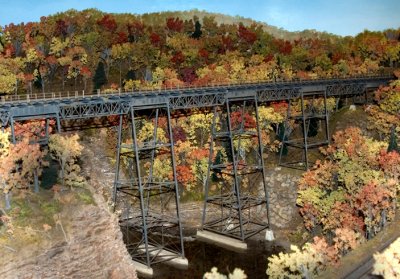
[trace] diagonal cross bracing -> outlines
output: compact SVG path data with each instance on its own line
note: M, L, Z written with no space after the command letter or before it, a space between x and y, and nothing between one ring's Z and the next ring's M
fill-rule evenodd
M113 94L105 93L81 96L42 94L40 99L34 99L21 95L16 96L12 95L2 96L0 104L0 120L3 126L10 125L9 119L19 117L35 119L39 115L58 114L60 120L93 118L113 115L126 114L131 106L135 107L152 108L168 103L171 110L211 107L224 104L226 99L232 99L256 95L258 103L298 98L300 93L315 92L322 97L326 90L328 97L335 96L344 96L359 95L369 88L376 88L389 82L394 76L374 76L370 77L310 80L283 82L266 82L186 89L173 89L166 91L132 92Z
M9 121L10 114L8 110L0 110L0 125L1 123L0 127L4 127L8 125L8 121Z

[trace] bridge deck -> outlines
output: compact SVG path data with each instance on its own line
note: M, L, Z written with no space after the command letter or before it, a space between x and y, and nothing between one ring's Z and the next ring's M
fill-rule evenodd
M184 109L208 107L224 104L226 99L234 100L257 96L258 102L264 102L284 100L296 98L303 94L322 94L326 90L328 96L340 96L361 94L367 88L375 88L386 83L394 77L390 76L369 76L356 78L307 80L284 82L272 82L250 83L192 88L177 88L166 90L138 91L107 93L98 92L88 94L84 92L43 93L28 95L11 95L1 96L0 105L0 122L3 127L8 126L10 121L46 118L56 118L60 120L90 118L113 115L126 114L131 106L137 109L156 108L154 107L169 105L170 109Z

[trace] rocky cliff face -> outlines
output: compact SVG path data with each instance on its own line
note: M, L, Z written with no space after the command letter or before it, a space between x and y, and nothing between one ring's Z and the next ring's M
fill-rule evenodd
M36 256L32 256L27 253L21 253L25 256L16 256L10 261L5 260L0 268L0 278L117 278L136 278L136 273L130 257L122 240L122 235L118 225L118 220L103 208L91 205L80 206L74 210L63 211L61 215L72 214L69 216L60 216L64 220L65 228L66 238L53 243Z
M71 193L61 194L60 202L64 204L62 212L58 216L63 227L59 224L55 226L47 233L39 232L45 237L38 243L31 243L25 247L20 247L10 250L6 249L0 244L0 279L49 278L53 279L60 278L87 278L99 279L103 278L124 279L137 278L135 269L132 264L131 258L122 239L122 234L120 230L117 217L110 213L105 199L109 199L114 177L112 167L102 151L102 146L98 146L100 139L94 138L97 142L85 143L82 168L84 175L89 178L88 183L96 205L89 205L82 203L77 204L66 201ZM106 137L102 129L101 138ZM16 237L15 243L19 241Z

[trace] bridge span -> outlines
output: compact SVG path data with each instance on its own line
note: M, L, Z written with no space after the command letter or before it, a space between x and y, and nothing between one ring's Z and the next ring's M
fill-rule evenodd
M10 127L13 143L15 139L14 127L16 122L38 119L56 120L57 132L61 132L64 121L112 116L119 116L115 179L113 187L113 200L115 209L119 211L121 225L131 230L128 248L139 272L151 276L153 272L152 268L156 263L165 262L184 268L188 265L185 256L179 202L179 189L173 135L171 124L171 111L199 108L209 108L213 113L210 135L208 165L204 190L204 203L201 228L197 238L217 242L221 245L245 249L247 239L265 230L267 241L273 238L269 218L269 187L266 182L261 131L258 118L258 105L275 101L286 101L288 105L287 115L281 147L280 161L285 147L300 148L303 152L302 162L294 162L291 166L308 167L308 149L329 144L327 98L367 97L367 92L389 82L394 76L366 76L354 78L251 83L192 88L178 88L148 91L103 93L68 92L10 96L0 96L0 124L2 128ZM314 143L308 138L310 123L314 119L324 124L324 139ZM143 119L152 121L154 128L152 135L143 141L138 141L138 132ZM231 113L255 115L256 127L250 129L244 125L244 117L237 123L231 123ZM302 138L297 140L289 139L288 121L297 121L302 129ZM158 156L164 156L161 163L172 175L161 177L154 174L154 166ZM161 116L167 120L167 138L161 140L157 135ZM323 98L323 109L318 112L308 105L316 98ZM301 107L301 115L292 115L291 103L298 100ZM251 152L242 147L244 141L250 139L253 144ZM310 100L306 106L305 99Z
M12 125L14 121L51 118L58 119L57 123L62 120L89 118L124 114L128 113L130 107L152 108L161 105L167 104L171 110L210 107L224 104L226 99L238 99L248 97L256 97L259 103L271 101L294 99L300 97L300 93L317 92L322 96L325 90L328 96L360 95L370 88L376 88L388 82L394 76L365 76L367 77L307 80L299 81L247 83L230 85L219 85L204 87L191 87L144 91L134 91L107 93L102 92L92 93L79 92L43 93L37 93L29 95L10 95L0 96L0 123L2 127Z

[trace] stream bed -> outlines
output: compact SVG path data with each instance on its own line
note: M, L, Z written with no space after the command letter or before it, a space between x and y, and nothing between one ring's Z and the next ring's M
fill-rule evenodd
M190 242L185 242L185 254L189 262L189 266L187 270L179 270L164 264L160 264L154 268L154 278L199 278L203 278L204 273L211 271L212 267L217 267L219 272L227 275L232 272L237 267L243 269L248 277L253 279L266 278L267 258L274 254L276 254L283 250L278 247L272 247L271 245L261 241L249 241L247 251L242 253L230 251L214 245L195 240Z
M218 246L200 241L195 239L195 230L189 229L185 234L185 239L192 239L184 242L185 255L189 262L188 270L181 270L164 263L156 264L152 266L154 274L153 278L157 279L196 278L202 279L205 272L210 272L213 267L217 267L219 272L226 275L233 272L235 268L243 269L248 278L255 279L267 278L266 272L267 264L267 260L271 255L276 254L284 250L283 247L275 246L274 242L267 242L262 240L252 239L247 240L248 248L245 252L234 252ZM190 230L190 234L187 233Z

